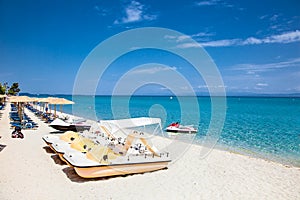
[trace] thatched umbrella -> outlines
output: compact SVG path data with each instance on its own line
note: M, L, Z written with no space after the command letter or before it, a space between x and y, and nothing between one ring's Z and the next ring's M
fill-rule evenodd
M14 103L27 102L31 102L32 101L30 97L26 96L12 96L9 98L10 102Z
M30 97L26 96L11 96L9 99L10 102L13 103L17 103L18 105L18 114L22 122L22 116L23 118L22 113L23 115L22 103L25 103L32 102L32 99Z
M56 117L56 105L60 105L60 112L62 112L62 105L65 105L74 104L74 102L66 99L64 98L60 98L48 97L47 99L49 100L48 103L54 105L54 114Z
M35 97L30 97L30 101L31 99L30 103L31 101L35 106L38 101L40 99L36 97ZM37 107L35 107L35 108L36 108Z
M45 103L48 103L49 101L49 99L47 98L38 98L38 102L40 103L44 103L42 108L41 104L40 106L40 111L43 111L41 109L44 109Z

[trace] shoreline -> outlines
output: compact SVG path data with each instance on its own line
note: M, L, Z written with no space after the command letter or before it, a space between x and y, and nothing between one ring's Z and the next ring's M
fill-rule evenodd
M292 160L294 161L288 160L281 160L286 157L277 157L273 155L277 155L276 154L257 152L253 151L253 150L240 147L236 147L226 146L227 145L217 143L214 147L213 149L217 149L223 151L236 154L258 159L264 160L269 162L273 162L279 164L280 164L286 167L292 167L299 168L300 170L300 160ZM204 144L199 144L196 142L197 143L193 143L193 144L201 146L208 146Z
M216 148L217 149L223 151L230 152L228 153L233 153L238 155L242 155L251 158L260 159L265 161L274 163L279 164L285 167L290 168L292 167L300 169L300 161L298 164L298 162L294 164L290 163L291 162L286 162L282 160L278 160L281 158L270 158L264 157L264 155L257 153L248 149L244 149L240 148L238 149L240 150L230 149L230 147L226 149L226 146L222 147L221 147L217 145ZM247 153L247 152L251 152L252 153Z
M201 158L201 151L206 148L198 145L190 145L188 149L169 165L168 169L149 173L94 179L83 179L76 174L73 169L61 162L59 158L46 148L41 137L55 130L36 118L32 112L25 111L33 120L38 122L39 126L37 130L24 130L25 139L14 139L10 137L11 130L8 125L8 110L5 110L0 123L0 144L7 145L0 153L1 164L0 177L0 199L39 199L43 198L52 199L134 199L138 198L149 199L192 199L214 199L218 198L227 199L251 199L255 198L274 199L296 199L300 197L300 169L295 167L288 168L280 164L216 149L212 149L208 155ZM165 144L166 139L154 138L159 143Z

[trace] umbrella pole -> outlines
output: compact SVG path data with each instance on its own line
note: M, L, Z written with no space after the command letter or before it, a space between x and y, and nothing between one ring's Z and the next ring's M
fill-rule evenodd
M21 123L22 121L22 114L20 102L17 103L18 109L18 113Z

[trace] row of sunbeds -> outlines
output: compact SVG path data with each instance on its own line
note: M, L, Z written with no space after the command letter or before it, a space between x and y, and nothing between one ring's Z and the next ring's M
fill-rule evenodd
M34 129L38 128L38 124L36 123L24 112L22 110L20 111L21 108L18 108L18 106L14 104L11 104L11 110L9 114L9 117L11 121L10 123L12 128L19 127L22 129Z
M33 107L32 105L28 104L26 106L27 110L28 109L32 112L39 118L46 123L50 123L55 119L53 114L49 113L43 112Z
M0 110L4 110L5 106L5 104L4 103L0 103Z
M4 110L5 106L5 104L0 103L0 111L3 110ZM2 112L0 112L0 120L2 117Z
M0 119L1 121L3 113L1 111L2 110L4 109L5 104L0 104ZM0 153L2 150L3 149L1 143L0 145ZM0 134L0 139L2 137Z

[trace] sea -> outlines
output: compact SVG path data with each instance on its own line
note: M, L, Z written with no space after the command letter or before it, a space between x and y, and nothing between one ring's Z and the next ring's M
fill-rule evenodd
M215 148L281 163L285 165L300 167L300 98L294 97L226 97L226 103L224 121L221 125L221 131L218 135L217 142ZM156 96L83 96L61 95L54 95L60 97L75 101L75 105L63 105L63 112L94 120L115 119L142 117L157 117L162 119L162 128L173 122L179 122L185 125L193 125L198 128L198 132L195 137L194 144L205 145L209 128L212 122L212 112L220 112L214 109L213 100L220 97L190 97ZM45 97L50 95L33 95L31 96Z

